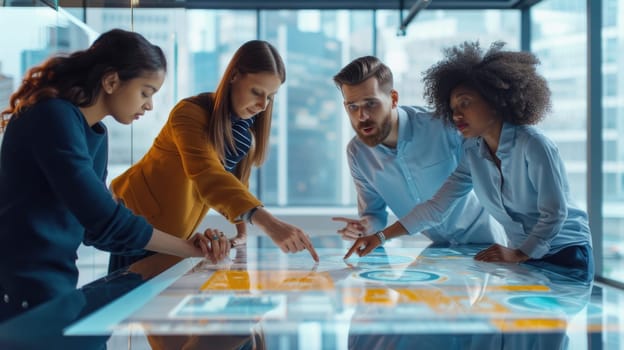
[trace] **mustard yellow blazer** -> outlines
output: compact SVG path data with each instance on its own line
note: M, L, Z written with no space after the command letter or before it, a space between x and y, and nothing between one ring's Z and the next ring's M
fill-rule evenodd
M249 192L247 185L243 183L231 173L225 170L215 150L208 142L206 133L207 121L211 116L209 111L196 99L186 99L179 102L172 110L165 125L144 157L124 173L113 180L110 186L113 194L135 213L143 216L156 228L179 237L187 239L192 235L211 207L233 223L244 213L262 203Z

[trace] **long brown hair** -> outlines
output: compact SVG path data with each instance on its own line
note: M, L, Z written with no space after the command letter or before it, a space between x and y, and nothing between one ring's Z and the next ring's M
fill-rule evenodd
M52 57L40 65L32 68L27 72L21 86L11 95L8 107L0 113L0 130L4 130L10 119L10 115L16 117L22 112L43 99L52 98L61 98L67 100L80 107L85 107L94 104L101 90L101 81L105 74L116 72L122 82L141 76L146 73L162 70L166 72L166 59L161 49L157 46L152 44L140 34L119 29L114 29L102 34L88 49L75 52L68 56Z
M287 78L284 64L276 48L268 42L260 40L253 40L245 43L235 52L226 69L215 91L215 99L212 114L208 121L208 139L217 151L222 162L225 158L225 145L235 150L230 118L233 112L231 102L231 82L234 74L272 73L278 76L283 84ZM250 129L253 136L252 146L247 156L239 162L234 173L243 183L247 183L249 178L252 166L260 166L264 161L268 152L272 115L273 101L271 100L264 111L258 114L254 123Z

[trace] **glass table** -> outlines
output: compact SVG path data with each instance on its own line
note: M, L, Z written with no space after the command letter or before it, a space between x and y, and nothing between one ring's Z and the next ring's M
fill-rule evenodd
M215 264L200 258L183 259L157 254L33 310L0 326L0 348L19 348L37 344L59 342L66 349L98 349L112 336L124 338L143 333L156 348L180 348L194 343L196 348L218 344L218 348L249 349L253 348L284 349L410 349L415 347L433 349L624 349L623 337L624 291L586 281L579 272L526 264L497 264L474 261L473 256L486 246L434 246L421 239L410 237L392 241L365 257L342 258L350 245L335 236L315 236L313 241L321 260L316 264L307 252L284 254L266 237L250 236L247 244L232 251L228 260Z

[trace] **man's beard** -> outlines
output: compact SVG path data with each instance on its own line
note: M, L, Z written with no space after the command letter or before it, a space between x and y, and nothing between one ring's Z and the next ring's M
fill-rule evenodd
M391 125L390 118L385 118L380 125L376 125L376 123L371 121L359 123L356 130L356 134L358 135L358 138L368 146L373 147L380 144L387 138L391 131ZM360 130L365 127L369 127L373 126L377 128L377 132L375 134L367 135L362 134Z

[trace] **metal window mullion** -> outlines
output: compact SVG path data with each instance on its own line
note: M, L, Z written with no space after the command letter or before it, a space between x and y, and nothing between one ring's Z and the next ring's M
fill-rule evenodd
M587 202L589 221L592 233L592 239L594 254L596 275L600 276L603 271L603 217L602 213L603 199L603 175L602 171L603 155L602 122L602 42L602 0L587 0L587 98L588 102L587 109Z

